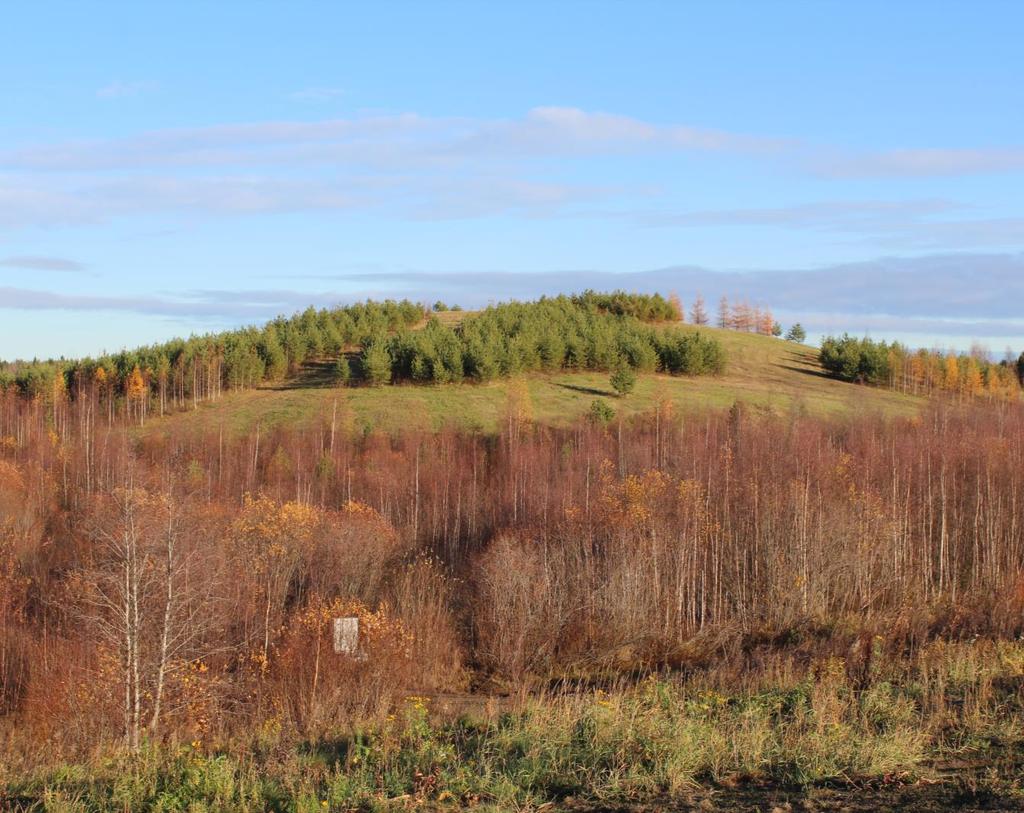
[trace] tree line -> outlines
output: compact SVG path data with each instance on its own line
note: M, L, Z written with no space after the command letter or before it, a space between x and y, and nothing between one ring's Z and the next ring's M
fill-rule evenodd
M308 360L332 358L338 383L361 383L376 386L403 381L422 383L482 382L526 372L568 369L611 370L624 364L635 370L694 375L722 372L726 360L718 342L701 334L675 330L655 324L680 320L681 312L668 300L658 295L587 292L583 294L496 305L466 317L456 325L444 323L421 306L408 301L367 302L333 309L309 309L290 318L279 317L264 326L178 340L91 359L7 364L0 366L0 389L13 388L26 397L51 400L91 393L98 395L110 419L119 409L143 422L147 414L195 406L228 390L246 389L296 373Z
M88 359L0 364L0 387L14 387L25 396L49 398L67 393L73 398L86 391L98 390L112 405L115 400L155 402L160 412L214 398L229 389L245 389L267 381L279 381L295 371L308 359L339 354L363 345L374 338L423 321L424 307L405 300L388 302L373 301L329 309L310 308L289 318L278 317L265 325L182 339Z
M921 349L912 350L897 342L876 341L869 338L856 338L847 334L840 337L828 336L822 342L818 357L824 369L841 380L889 387L895 390L916 394L929 394L940 392L970 397L983 396L1019 399L1024 381L1024 352L1016 361L1008 358L998 362L991 361L984 352L958 353L943 353Z

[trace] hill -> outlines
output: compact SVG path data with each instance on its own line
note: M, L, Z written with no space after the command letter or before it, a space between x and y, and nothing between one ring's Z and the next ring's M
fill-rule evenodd
M964 742L978 743L985 765L1022 751L1022 528L1015 511L1024 490L1024 410L1005 401L937 390L935 400L896 394L919 376L897 364L872 387L826 376L817 350L763 335L682 325L661 313L626 314L559 301L486 313L428 315L367 307L356 314L379 322L361 346L354 312L314 313L235 335L187 340L173 354L146 348L114 358L20 369L0 397L0 755L29 778L0 770L0 796L30 810L57 803L99 810L367 809L415 799L434 810L486 799L497 809L540 809L573 794L593 804L668 800L672 789L750 780L795 786L915 776L951 758L962 768ZM596 399L628 416L669 400L676 408L673 420L580 421ZM882 354L877 345L843 339L837 348L858 377ZM610 390L627 356L639 383L625 398ZM385 351L391 377L366 376L368 346ZM358 650L334 642L334 618L359 629ZM713 349L714 368L682 366L692 348ZM398 433L443 425L484 430ZM336 411L339 434L323 431Z
M399 385L383 388L334 386L332 358L306 362L297 376L250 390L231 392L194 410L157 419L146 424L149 432L184 423L206 428L221 426L231 431L246 432L258 425L302 424L331 413L336 403L344 403L357 429L374 428L390 432L412 426L430 430L446 425L493 430L504 416L512 387L528 389L535 421L553 425L567 425L589 411L594 400L601 398L624 416L651 410L657 401L667 399L683 414L726 408L739 401L752 408L780 414L796 408L820 416L840 416L860 412L876 412L888 415L913 415L925 400L885 389L861 386L833 379L822 372L816 349L770 337L709 327L679 326L678 330L703 333L717 339L726 351L726 372L719 376L681 377L652 373L639 375L635 391L625 398L616 397L605 372L577 372L533 373L514 380L497 380L485 384ZM439 315L442 321L453 326L471 313L449 312Z

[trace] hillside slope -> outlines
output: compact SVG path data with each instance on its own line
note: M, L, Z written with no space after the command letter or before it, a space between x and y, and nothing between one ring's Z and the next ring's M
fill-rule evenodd
M683 414L728 407L739 400L753 408L780 413L796 408L818 415L840 415L852 412L878 412L888 415L909 415L917 411L924 400L886 390L853 385L829 378L821 372L815 349L769 337L713 328L699 328L717 338L728 352L727 373L718 377L677 377L655 374L639 376L635 391L625 398L616 397L605 373L581 372L530 375L523 379L530 395L534 419L547 424L567 424L588 412L595 398L603 399L622 415L648 411L658 400L669 399ZM468 383L442 386L402 385L379 388L333 386L330 360L306 364L299 375L283 383L229 394L196 410L149 421L147 429L154 432L174 426L221 427L229 431L247 431L258 423L266 428L282 423L302 423L333 414L335 405L357 431L371 428L390 431L413 427L432 430L447 425L493 431L506 411L511 387L521 388L523 384L500 380L482 385ZM457 321L463 314L444 314L446 321Z

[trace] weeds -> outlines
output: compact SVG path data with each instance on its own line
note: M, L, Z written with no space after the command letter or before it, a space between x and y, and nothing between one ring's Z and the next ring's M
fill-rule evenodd
M7 797L33 800L37 809L68 811L279 811L372 810L410 801L442 806L489 804L501 809L527 809L570 797L610 803L679 796L703 784L753 780L791 786L928 774L932 764L947 757L1019 746L1024 712L1021 696L1024 645L1005 643L933 644L912 661L878 666L868 688L856 689L838 658L816 664L799 679L784 683L766 675L761 685L728 695L705 679L682 681L655 678L609 693L599 690L533 696L503 715L442 719L433 714L428 697L408 697L384 719L340 736L301 744L281 737L257 751L243 743L223 744L207 752L194 745L144 748L137 758L115 753L80 765L50 767L23 781L5 780Z

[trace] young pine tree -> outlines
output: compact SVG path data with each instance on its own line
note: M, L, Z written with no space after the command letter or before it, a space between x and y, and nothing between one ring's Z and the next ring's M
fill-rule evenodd
M588 417L591 421L600 425L605 426L615 419L615 410L605 401L601 399L595 399L591 405Z
M610 384L619 396L623 397L629 394L635 388L636 380L636 376L633 370L624 359L620 359L613 370L610 377Z
M363 374L368 384L377 387L390 383L392 371L392 360L389 352L383 341L377 340L368 343L361 356Z
M349 383L351 376L351 368L347 356L342 352L339 356L334 366L335 378L336 383L340 386L344 386Z

